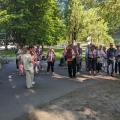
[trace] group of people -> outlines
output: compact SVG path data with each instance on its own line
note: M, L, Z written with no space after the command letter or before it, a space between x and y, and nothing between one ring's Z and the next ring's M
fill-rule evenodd
M105 46L100 45L99 47L92 44L87 45L87 47L85 50L85 55L86 71L89 71L89 75L92 75L92 70L93 72L94 77L98 71L99 74L100 70L104 70L108 75L114 76L115 74L119 74L120 76L120 45L116 45L116 48L114 48L112 43L110 43L110 46L107 50ZM43 67L42 62L44 56L42 48L41 49L39 45L36 47L32 45L28 45L30 46L18 46L18 48L15 52L16 56L16 63L17 71L19 71L19 75L26 75L26 84L27 88L31 88L36 83L33 81L34 77L34 70L37 74L40 69L44 71ZM64 49L62 55L63 65L64 67L68 67L68 74L70 78L75 78L77 73L79 75L82 70L83 53L83 49L81 47L79 42L77 45L70 44L66 47ZM51 71L53 75L54 73L54 64L56 59L56 55L54 50L50 47L46 55L47 65L47 69L46 71L48 75L51 67ZM0 68L1 70L1 66Z
M33 81L34 77L34 70L37 74L40 69L43 70L44 70L43 67L42 62L44 55L42 49L39 45L36 47L32 45L28 45L30 46L18 46L18 48L15 53L16 55L16 63L17 71L19 71L19 75L22 76L20 75L25 75L26 73L26 84L27 88L29 88L34 87L32 86L36 83ZM56 55L55 54L53 49L51 48L53 47L50 47L46 55L47 65L47 74L49 74L50 68L51 66L51 70L53 74L54 72L54 64Z
M110 46L107 50L105 46L100 45L99 47L92 44L87 45L87 48L85 50L85 55L86 67L86 71L89 71L89 75L92 75L92 70L93 72L94 77L98 71L99 74L100 70L104 70L109 75L113 76L119 72L119 76L120 74L120 45L116 45L116 48L114 48L112 43L110 43ZM65 67L67 61L68 65L68 73L70 78L75 78L76 76L76 74L80 74L80 71L82 71L82 59L83 61L82 52L83 51L81 47L80 48L80 43L79 43L76 45L70 44L64 49L63 54L63 63Z

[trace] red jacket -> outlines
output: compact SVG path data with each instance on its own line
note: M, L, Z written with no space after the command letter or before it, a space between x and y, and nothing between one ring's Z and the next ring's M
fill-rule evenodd
M68 48L66 52L67 60L68 61L72 61L73 60L72 57L72 49L70 48Z

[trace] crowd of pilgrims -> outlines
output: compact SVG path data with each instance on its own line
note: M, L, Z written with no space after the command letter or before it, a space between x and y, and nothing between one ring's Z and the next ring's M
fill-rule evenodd
M88 44L85 50L85 56L83 56L83 50L81 47L80 43L79 43L76 45L74 45L70 43L63 49L62 56L60 60L60 66L67 67L68 69L68 74L70 78L75 78L77 74L81 74L79 73L81 72L83 67L82 62L85 57L85 63L86 71L88 71L90 76L91 75L93 74L94 76L102 70L106 72L109 75L113 76L119 74L120 76L120 45L116 45L116 48L114 48L112 43L110 43L110 46L107 50L105 46L100 45L99 47L92 44ZM41 45L36 46L30 45L26 47L27 46L19 46L18 44L18 47L15 52L16 56L16 63L17 71L19 71L19 75L26 75L26 84L27 88L31 88L35 82L33 81L34 77L34 72L38 73L40 69L43 70L45 70L45 68L43 68L43 62L41 61L46 60L47 62L47 66L46 73L49 74L50 68L53 75L54 73L54 64L56 60L56 55L54 50L51 46L48 50L47 54L45 55L44 56L43 49L39 46Z

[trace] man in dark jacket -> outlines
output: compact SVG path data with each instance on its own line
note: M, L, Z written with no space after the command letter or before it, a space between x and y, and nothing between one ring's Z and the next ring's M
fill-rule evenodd
M113 48L113 44L111 43L110 42L110 47L107 51L107 55L108 63L107 70L107 74L111 74L112 78L114 76L113 73L114 73L115 61L115 56L116 50L117 49ZM111 73L109 73L109 65L112 65L112 69Z

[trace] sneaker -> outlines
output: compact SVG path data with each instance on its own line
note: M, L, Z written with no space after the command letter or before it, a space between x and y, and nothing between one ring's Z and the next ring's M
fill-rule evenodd
M38 73L38 71L35 72Z
M112 74L111 75L112 77L116 77Z
M46 73L49 74L49 72Z
M82 69L79 70L82 72Z
M54 72L51 73L54 74Z
M78 76L80 73L81 72L77 72Z
M32 85L36 84L34 83L36 82L32 81Z

